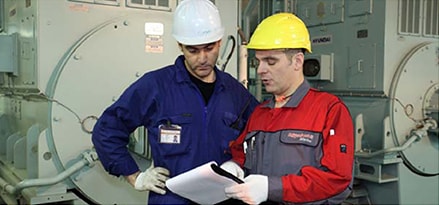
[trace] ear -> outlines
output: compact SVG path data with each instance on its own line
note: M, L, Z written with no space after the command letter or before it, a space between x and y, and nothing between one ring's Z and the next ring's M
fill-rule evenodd
M182 53L183 51L183 49L182 44L177 42L179 48Z
M300 52L296 54L293 57L294 69L297 71L302 69L304 62L304 53Z

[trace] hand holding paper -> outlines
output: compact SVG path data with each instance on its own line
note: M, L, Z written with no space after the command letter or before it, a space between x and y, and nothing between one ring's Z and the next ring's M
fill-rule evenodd
M241 184L233 185L226 188L225 189L226 196L229 197L241 200L248 204L259 204L267 200L268 196L268 177L263 175L250 175L244 179L245 183Z
M214 204L228 199L224 192L225 188L243 182L242 180L238 178L217 166L216 162L212 161L181 174L174 177L166 181L166 185L168 189L177 194L193 201L200 204Z
M220 167L226 171L232 174L241 179L244 179L244 172L242 168L236 163L234 161L230 160L222 164Z

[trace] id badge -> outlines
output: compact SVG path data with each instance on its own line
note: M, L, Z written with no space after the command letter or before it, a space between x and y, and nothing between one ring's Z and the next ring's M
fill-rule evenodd
M178 125L169 124L167 125L160 125L159 128L160 133L159 140L160 143L175 144L180 144L181 136L181 127Z

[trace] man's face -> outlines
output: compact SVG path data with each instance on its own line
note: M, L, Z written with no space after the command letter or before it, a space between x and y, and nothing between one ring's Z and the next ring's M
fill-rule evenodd
M186 66L188 70L192 75L205 82L213 82L215 79L213 69L216 63L218 57L221 40L215 42L207 44L197 45L179 45L185 57L186 61Z
M278 49L280 50L255 50L255 56L258 63L257 73L260 77L262 82L265 87L266 91L275 95L288 95L292 93L291 88L295 88L296 85L300 79L300 75L302 75L302 71L300 61L296 61L299 54L302 58L304 54L298 53L287 55L284 50Z

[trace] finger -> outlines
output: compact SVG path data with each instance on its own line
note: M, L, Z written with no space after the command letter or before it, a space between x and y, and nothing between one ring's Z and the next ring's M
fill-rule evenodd
M244 203L252 205L256 204L253 200L247 199L245 199L241 201L245 202Z
M230 194L226 194L226 197L231 198L238 199L240 199L235 196L236 195Z
M239 170L241 171L238 171L237 177L241 179L242 180L244 180L244 174L243 170Z
M164 188L166 185L165 186L165 181L161 180L157 178L151 178L150 183L151 181L152 186L160 187Z
M163 195L167 192L165 190L154 186L154 187L151 188L151 192L152 191L159 194Z
M241 199L237 196L237 193L226 193L226 195L225 193L226 197L237 199Z
M238 185L235 185L228 187L225 188L225 193L228 194L235 194L241 190L239 183Z
M161 174L157 174L156 177L157 180L163 182L164 182L169 179L169 177Z
M166 186L165 183L164 183L160 181L155 181L154 186L158 187L163 188Z
M225 191L225 195L230 198L235 198L235 193L232 188L233 187L226 187L224 191Z
M247 197L245 193L240 191L236 191L234 192L229 192L225 193L226 196L230 198L238 199L244 201L245 198Z
M165 168L161 167L157 167L153 169L157 172L155 173L158 173L162 175L169 176L170 174L169 170Z

